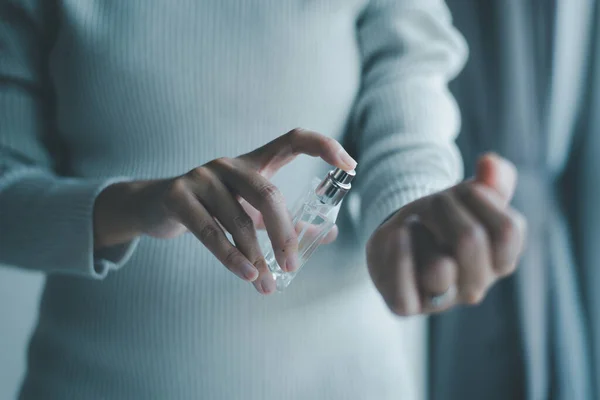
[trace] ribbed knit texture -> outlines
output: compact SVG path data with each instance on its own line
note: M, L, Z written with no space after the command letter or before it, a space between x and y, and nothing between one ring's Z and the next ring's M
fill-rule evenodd
M28 371L21 399L408 399L415 386L405 362L407 343L403 343L403 323L391 317L367 277L362 250L366 238L386 217L408 202L454 183L461 177L460 159L453 144L459 125L458 113L445 85L461 68L467 51L461 38L452 28L448 12L440 0L183 0L73 1L0 0L0 263L49 272L38 323L30 346ZM348 130L358 143L359 175L354 194L361 204L353 225L340 220L342 234L337 243L318 251L284 295L263 298L216 262L210 253L190 235L167 241L144 238L127 246L93 255L92 214L96 194L115 180L172 177L217 157L234 156L253 149L299 125L339 138ZM312 177L324 173L325 164L303 156L274 178L286 197L292 200Z

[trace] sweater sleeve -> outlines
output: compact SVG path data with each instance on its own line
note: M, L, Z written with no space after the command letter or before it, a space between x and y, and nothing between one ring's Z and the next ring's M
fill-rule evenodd
M463 67L467 54L467 48L463 38L453 27L450 14L443 0L372 0L357 23L357 32L362 58L362 88L356 103L352 128L359 161L357 187L360 199L359 231L364 241L388 217L407 203L455 184L463 177L462 161L454 141L461 125L458 108L446 85Z
M135 242L94 253L93 228L93 210L96 197L106 187L125 178L91 179L57 176L56 171L56 154L48 144L56 144L58 140L52 117L52 103L47 60L51 45L54 3L40 0L2 0L0 4L0 264L43 271L79 275L94 278L102 278L112 269L116 269L125 263L135 247Z

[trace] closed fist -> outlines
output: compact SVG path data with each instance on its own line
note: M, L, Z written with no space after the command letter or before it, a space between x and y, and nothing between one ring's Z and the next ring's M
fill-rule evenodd
M515 190L517 175L515 167L507 161L494 154L487 154L478 161L476 178L461 183L444 191L416 200L401 209L374 232L367 245L367 260L370 274L377 288L392 311L400 316L443 311L457 304L477 304L482 300L492 284L514 271L524 246L526 223L522 215L508 205Z

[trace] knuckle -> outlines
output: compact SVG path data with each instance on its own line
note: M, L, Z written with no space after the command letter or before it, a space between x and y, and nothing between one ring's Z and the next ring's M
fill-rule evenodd
M233 218L233 221L236 227L240 230L245 231L249 230L254 227L252 219L246 214L244 213L245 214L238 215Z
M515 212L513 213L513 217L515 224L516 228L516 232L519 236L520 241L525 241L527 234L527 229L528 227L526 218L520 213L519 212Z
M412 245L410 235L407 229L403 227L397 230L390 240L389 236L386 244L382 249L386 256L394 260L399 269L413 268L413 258Z
M480 190L478 190L476 185L462 183L454 187L454 191L461 200L467 202L467 204L479 204L483 201L487 201L483 195Z
M174 196L175 197L180 197L181 195L186 194L188 189L185 180L180 178L177 178L172 181L169 187L168 192L170 194Z
M298 152L295 145L300 138L300 136L304 135L305 130L301 128L297 127L288 132L285 136L286 142L286 144L294 155L298 154Z
M514 261L512 261L514 255L510 254L507 257L507 253L497 253L495 260L496 260L493 269L494 272L497 277L505 277L515 272L517 263Z
M299 136L304 134L305 131L306 130L300 127L297 127L287 132L288 139L294 139Z
M230 248L226 253L224 257L223 262L227 267L231 269L235 267L239 262L242 256L241 255L239 251L235 248Z
M512 247L514 244L518 236L518 229L517 222L514 218L506 216L502 221L497 231L496 236L496 242L499 247L503 248Z
M233 159L229 157L220 157L215 160L215 163L218 165L226 167L231 167L233 164Z
M493 275L490 270L485 269L481 269L471 274L469 283L471 288L476 291L485 292L495 279Z
M167 189L166 194L164 200L164 205L166 209L171 210L176 210L180 209L183 203L187 197L188 192L188 188L185 180L181 178L177 178L172 181Z
M388 307L392 312L394 314L398 316L407 316L414 315L417 311L415 304L408 299L404 295L398 294L388 303Z
M407 309L401 306L392 305L394 306L389 306L390 311L395 315L402 317L406 317L412 315L412 313Z
M455 283L455 266L446 258L440 258L433 261L429 264L425 266L424 270L420 275L420 280L424 289L432 293L443 291Z
M455 185L454 189L459 195L466 196L473 198L478 198L480 197L479 193L476 189L475 190L476 186L472 184L460 184L456 186Z
M457 236L457 246L459 250L462 249L467 252L471 254L471 252L475 250L481 246L486 244L486 233L484 229L481 225L477 224L470 224L463 227Z
M522 249L522 243L524 232L524 220L519 214L511 216L506 216L497 232L494 242L494 271L500 276L505 276L509 275L515 271L517 264L517 259Z
M227 157L222 157L215 159L206 164L206 166L210 168L221 169L227 169L231 168L233 164L233 160L231 158Z
M264 257L262 256L258 256L255 260L253 264L257 269L259 272L268 271L268 265Z
M485 290L476 285L464 289L462 292L462 296L464 303L471 305L475 305L480 304L483 300L485 296Z
M478 184L474 185L472 184L467 184L463 185L459 185L459 190L460 194L470 200L471 203L479 203L484 202L489 203L491 199L488 193L487 188L483 188Z
M429 200L432 208L443 211L449 209L449 205L451 201L447 192L439 192L441 193L437 193L430 196Z
M395 227L385 234L380 240L383 240L387 244L388 250L392 250L399 255L403 255L411 252L412 248L410 233L408 227L404 226Z
M497 274L502 277L510 275L515 272L517 267L517 263L515 262L508 262L510 263L505 263L501 265L499 265L496 269Z
M287 249L293 249L297 248L298 244L296 235L290 235L283 240L283 246L282 246L284 250Z
M216 184L218 179L214 173L206 166L203 166L192 169L186 175L187 179L192 182L192 187L194 191L199 195L208 195L215 192L213 191L217 188Z
M188 178L194 181L204 181L212 179L212 175L206 166L201 166L201 167L197 167L189 171L186 175Z
M204 243L210 242L214 240L218 236L219 232L219 229L214 225L210 223L208 223L202 227L199 233L199 239Z
M436 257L431 263L430 267L433 272L437 275L442 276L447 279L451 278L450 274L452 273L455 267L454 263L452 261L449 257Z
M273 206L278 205L284 203L284 198L280 191L272 184L265 184L260 187L258 191L261 198L264 203L269 206Z

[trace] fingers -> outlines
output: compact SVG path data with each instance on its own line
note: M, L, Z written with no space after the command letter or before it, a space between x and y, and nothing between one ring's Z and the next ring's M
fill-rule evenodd
M256 229L266 229L262 216L259 211L254 208L243 199L241 199L240 203L247 214L249 215L253 222ZM320 242L322 244L328 244L333 242L337 238L339 231L337 225L334 225L327 233ZM310 225L307 232L308 236L313 237L320 231L319 227L315 225ZM296 226L296 232L298 233L303 229L305 222L299 221Z
M256 290L260 293L266 295L274 293L276 289L276 283L271 272L270 271L266 262L264 258L255 265L258 270L259 274L258 278L252 282Z
M219 159L208 164L209 168L216 173L219 179L233 192L240 195L253 207L261 213L269 238L272 244L276 260L283 270L287 272L294 271L298 268L297 251L298 247L297 236L283 196L279 190L268 180L256 172L247 168L237 160Z
M389 308L396 314L402 316L413 315L419 313L421 308L412 250L411 235L407 225L387 230L380 230L370 239L367 248L367 259L370 275L376 287L381 294Z
M297 234L281 193L265 176L270 176L301 153L321 158L334 166L348 170L355 169L356 163L337 141L315 132L295 129L252 152L234 159L221 158L210 162L173 181L175 189L168 204L176 211L176 216L225 266L244 279L254 282L256 288L262 293L270 293L275 289L275 283L268 269L257 240L255 227L266 228L278 264L287 272L295 271L299 267ZM304 235L310 238L320 233L316 226L299 227ZM337 226L326 235L318 238L323 243L329 243L337 237ZM224 230L231 233L235 247L227 240ZM242 198L240 203L238 195Z
M252 168L268 177L272 176L275 172L285 165L293 160L298 154L306 154L315 157L319 157L328 163L336 167L346 170L352 170L356 167L357 163L343 148L337 141L333 139L318 133L297 128L277 138L263 146L251 152L239 157L241 159L251 164Z
M207 213L217 218L218 222L230 233L237 248L254 266L254 271L246 276L246 280L251 281L258 292L262 294L272 294L275 290L275 282L265 260L258 242L253 219L245 209L214 172L208 168L202 167L193 170L188 174L190 185L194 194L206 209ZM253 207L245 207L252 210L260 215ZM227 241L230 247L234 246ZM228 251L235 252L229 248Z
M265 228L264 221L260 212L253 207L246 201L238 196L238 201L241 205L246 213L250 216L253 222L256 229L264 230Z
M423 224L417 222L411 224L410 227L412 238L412 246L419 289L421 295L422 309L422 313L430 313L443 311L451 307L456 304L456 293L458 274L458 267L454 259L447 254L445 254L437 244L433 235Z
M255 264L259 272L259 276L253 283L256 289L263 294L269 294L274 292L276 288L276 283L271 272L270 271L263 257L259 262ZM310 238L315 238L322 230L316 225L300 222L298 222L295 227L297 234L310 241ZM332 229L319 241L323 244L326 244L334 241L337 236L338 232L337 226L334 225Z
M248 281L254 281L258 275L258 271L250 261L235 247L231 244L221 229L212 216L200 202L195 198L186 181L182 179L179 179L174 181L170 190L168 203L171 210L180 222L202 242L215 256L223 265L239 277Z
M476 181L485 185L497 192L500 196L505 207L509 203L513 196L516 187L517 179L517 171L513 164L497 155L489 152L478 160L476 171Z
M436 236L437 242L446 247L455 260L459 268L458 275L458 294L461 300L468 304L476 304L480 302L488 288L496 278L492 268L489 245L486 231L484 227L454 196L451 191L445 191L433 197L431 203L431 212L423 219L427 227L431 228Z
M526 225L525 219L517 212L504 206L504 199L493 190L483 185L474 183L457 187L457 192L464 204L486 228L491 247L493 269L498 276L505 276L511 274L515 270L518 258L522 251L525 237Z
M191 175L190 184L193 192L210 214L218 220L218 221L232 237L235 245L258 270L260 273L260 266L265 263L261 249L258 242L253 220L245 211L241 205L223 183L209 169L201 167L191 171L188 175ZM255 281L258 276L254 276L250 281Z
M271 272L269 271L268 266L264 258L261 258L259 262L254 264L259 272L259 276L253 283L256 289L263 294L269 294L274 292L276 288L276 283ZM310 241L310 238L313 238L322 232L317 225L300 222L296 224L295 229L297 234ZM319 241L323 244L330 243L336 239L338 232L337 226L334 225L332 229Z
M508 206L515 190L517 175L515 167L509 162L492 153L481 158L478 164L476 177L448 190L425 197L406 205L380 226L369 241L368 253L369 269L377 287L393 310L400 315L410 314L414 309L406 306L407 300L403 297L404 293L411 293L411 289L402 287L394 278L402 274L417 276L406 281L415 282L421 301L421 312L426 313L442 311L458 303L476 304L480 302L491 285L500 278L513 272L523 249L526 233L526 222L522 215ZM400 246L394 251L385 249L386 235L398 239L392 232L405 230L408 223L410 230L409 240L412 247L412 273L408 268L406 251ZM410 220L415 214L423 225Z
M336 240L337 237L339 232L337 225L334 225L331 229L323 238L320 242L322 244L327 244L331 243Z

